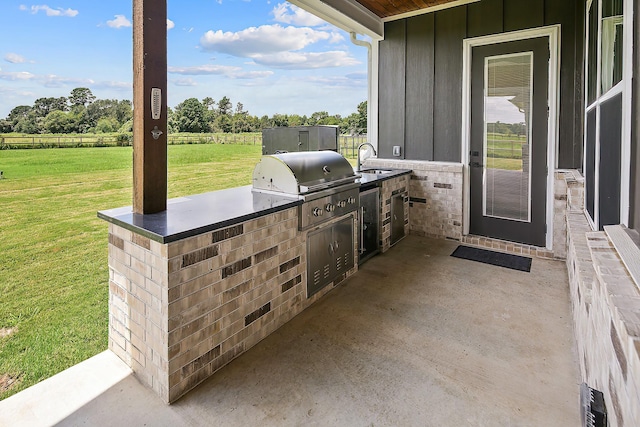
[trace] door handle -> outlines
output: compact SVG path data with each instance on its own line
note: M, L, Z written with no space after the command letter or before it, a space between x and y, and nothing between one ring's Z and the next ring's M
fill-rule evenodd
M470 162L469 165L471 167L478 168L484 166L478 162Z

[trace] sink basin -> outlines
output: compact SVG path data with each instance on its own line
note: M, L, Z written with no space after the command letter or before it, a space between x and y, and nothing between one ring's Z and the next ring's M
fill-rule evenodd
M377 174L385 174L393 172L392 170L380 169L363 169L365 170L361 170L360 173Z

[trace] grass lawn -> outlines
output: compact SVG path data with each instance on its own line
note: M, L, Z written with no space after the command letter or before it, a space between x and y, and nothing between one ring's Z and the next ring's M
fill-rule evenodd
M108 302L107 223L96 217L96 211L131 205L132 183L132 147L112 147L108 148L78 148L39 150L0 150L0 167L5 177L0 183L0 400L5 398L100 352L107 349ZM169 145L169 198L249 184L253 168L260 158L261 145ZM8 390L1 386L12 382Z

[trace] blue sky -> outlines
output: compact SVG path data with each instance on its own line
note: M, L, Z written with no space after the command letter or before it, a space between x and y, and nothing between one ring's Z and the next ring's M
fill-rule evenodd
M366 99L367 49L351 44L348 34L286 2L258 0L168 0L168 99L171 107L190 97L220 99L227 95L235 106L240 101L251 115L310 114L317 111L346 115L356 111L357 104ZM73 87L89 87L98 98L132 99L132 0L91 1L87 0L58 0L54 2L32 3L10 0L2 0L0 19L0 118L4 118L14 106L32 104L36 98L68 96Z

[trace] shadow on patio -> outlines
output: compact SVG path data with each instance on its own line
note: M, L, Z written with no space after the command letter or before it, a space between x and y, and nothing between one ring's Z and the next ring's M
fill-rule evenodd
M367 262L357 273L321 300L169 407L137 382L123 362L107 351L0 403L0 424L29 425L224 425L380 425L489 426L524 425L568 426L578 424L579 379L575 358L566 268L564 262L533 259L531 274L449 257L457 242L409 236L388 252Z

